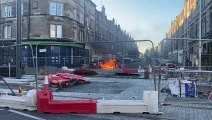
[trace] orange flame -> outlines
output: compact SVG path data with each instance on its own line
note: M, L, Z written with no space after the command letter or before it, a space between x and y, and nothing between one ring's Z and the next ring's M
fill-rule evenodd
M113 60L110 60L106 63L99 62L101 63L99 64L102 69L107 70L112 70L116 68L116 60L112 59Z

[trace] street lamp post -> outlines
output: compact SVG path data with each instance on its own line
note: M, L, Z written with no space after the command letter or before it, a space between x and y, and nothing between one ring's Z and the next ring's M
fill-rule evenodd
M201 19L202 13L202 0L199 0L200 4L199 2L199 13L200 11L199 16L199 68L201 71L202 58L202 54L201 56L202 50L202 41L201 43L202 35L201 36L202 28L201 27L202 23Z
M37 44L35 50L35 56L36 62L35 67L36 69L35 73L36 73L35 77L36 81L36 89L38 92L38 45L40 44Z
M17 45L21 44L21 38L22 40L21 31L22 31L21 26L21 4L22 0L17 0L17 16L16 14L17 18L17 32L16 43ZM16 78L19 79L21 78L21 62L20 58L21 54L21 46L16 46Z

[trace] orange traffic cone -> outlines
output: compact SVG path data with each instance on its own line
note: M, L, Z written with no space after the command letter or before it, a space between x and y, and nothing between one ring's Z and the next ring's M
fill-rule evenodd
M50 90L49 85L48 77L46 75L44 79L44 83L43 90L45 91L49 91Z

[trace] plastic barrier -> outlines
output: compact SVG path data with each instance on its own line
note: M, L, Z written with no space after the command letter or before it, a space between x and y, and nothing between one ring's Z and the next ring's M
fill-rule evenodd
M147 109L148 111L148 106L146 104L145 105L143 101L139 100L98 100L97 103L97 113L141 113L148 112Z
M131 69L123 68L123 73L134 74L138 74L138 70L136 69Z
M139 100L98 100L97 103L97 113L158 113L158 92L156 91L144 91L144 97L143 95L144 100L143 101Z
M96 101L94 100L53 100L53 96L51 91L38 91L37 94L37 112L40 113L47 113L64 114L70 113L85 114L96 114Z
M158 91L144 91L143 95L143 99L144 103L148 106L148 110L146 110L150 113L158 113L159 112L158 105Z
M27 110L31 111L36 110L36 90L30 90L27 94L26 96L14 96L4 95L0 96L0 107L6 107L14 109Z

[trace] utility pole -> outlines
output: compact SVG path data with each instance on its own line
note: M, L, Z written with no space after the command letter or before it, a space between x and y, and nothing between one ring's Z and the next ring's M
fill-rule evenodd
M17 0L17 6L16 4L17 11L16 9L17 13L16 15L17 17L17 30L16 45L17 45L16 48L16 78L19 79L21 78L21 61L20 56L21 58L21 46L20 46L22 38L21 33L22 29L21 31L21 6L22 0Z
M202 0L199 0L199 13L200 11L199 16L199 68L201 71L202 58L202 54L201 56L202 50L202 40L201 42L202 36L201 34L202 30L202 26L201 28L202 23L201 19L202 15Z

